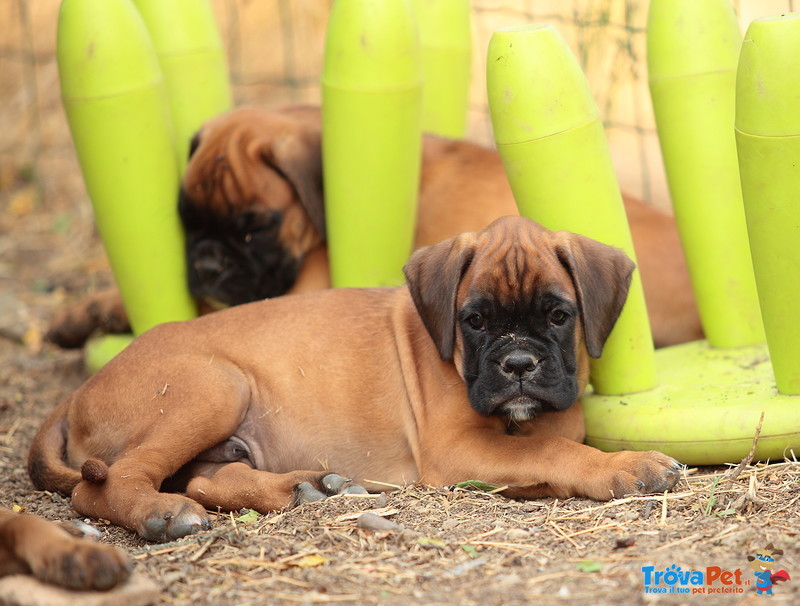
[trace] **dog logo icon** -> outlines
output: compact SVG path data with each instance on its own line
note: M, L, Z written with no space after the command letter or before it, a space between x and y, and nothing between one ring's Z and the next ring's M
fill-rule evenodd
M756 585L757 595L773 595L772 590L773 584L784 581L791 580L789 574L784 570L774 571L776 556L783 556L783 551L774 547L770 542L766 547L757 551L755 555L748 555L747 558L753 570L757 580Z

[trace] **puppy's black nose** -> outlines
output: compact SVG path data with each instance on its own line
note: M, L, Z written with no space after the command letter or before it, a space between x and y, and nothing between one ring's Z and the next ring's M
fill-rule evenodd
M194 261L191 265L191 268L196 275L201 280L212 280L218 277L224 270L224 265L219 259L211 257L205 257Z
M514 351L509 354L502 360L500 365L502 372L515 378L522 378L526 375L534 371L539 363L539 360L532 355L528 353L520 351Z

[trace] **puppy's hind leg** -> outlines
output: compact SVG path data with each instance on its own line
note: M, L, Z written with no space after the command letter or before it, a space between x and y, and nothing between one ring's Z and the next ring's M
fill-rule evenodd
M120 452L118 457L103 459L108 465L106 474L99 473L85 460L81 462L83 480L72 490L72 505L79 513L105 519L137 532L149 541L170 541L211 527L208 515L202 505L182 495L162 492L162 484L198 455L230 440L246 412L250 394L240 372L226 364L210 365L204 357L193 359L187 355L180 364L171 364L167 354L159 350L145 369L132 378L124 357L105 377L105 383L98 381L96 389L86 391L72 416L71 437L74 451L80 444L96 463L108 452ZM108 415L103 404L109 398L108 391L117 396L120 410ZM172 330L176 326L167 324L157 327L147 334L158 336L160 332ZM80 428L89 427L92 437L81 442ZM237 455L234 447L232 455L224 450L215 453L222 457ZM169 390L153 392L154 386L169 385ZM196 370L198 359L204 372L199 376Z
M202 505L182 495L159 492L161 480L152 470L142 466L140 460L129 457L119 460L106 469L106 474L97 474L97 461L92 460L92 464L85 464L83 471L84 480L79 483L72 492L72 506L79 513L97 518L107 519L113 523L135 531L149 541L160 542L177 539L212 527L208 516Z
M362 494L366 492L362 487L351 485L347 479L327 471L296 471L285 473L273 473L254 469L241 461L227 464L199 463L190 470L193 476L186 488L186 495L210 509L219 508L230 511L246 508L264 513L338 494Z

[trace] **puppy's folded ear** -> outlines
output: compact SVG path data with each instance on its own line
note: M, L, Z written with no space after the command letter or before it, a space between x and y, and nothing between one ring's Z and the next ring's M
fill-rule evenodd
M612 330L626 301L635 264L622 250L601 243L583 236L566 232L559 232L556 253L559 260L571 276L577 295L584 328L586 346L590 357L599 358L604 345Z
M200 143L201 133L202 135L202 129L196 132L190 141L189 151L188 152L188 159L191 159L199 147Z
M460 283L474 256L476 233L464 233L437 244L420 249L412 255L404 270L412 299L427 330L437 347L442 361L452 361L455 342L457 295Z
M281 173L294 188L315 229L324 237L326 232L322 174L321 139L319 130L308 128L284 136L277 140L268 148L261 151L262 159Z

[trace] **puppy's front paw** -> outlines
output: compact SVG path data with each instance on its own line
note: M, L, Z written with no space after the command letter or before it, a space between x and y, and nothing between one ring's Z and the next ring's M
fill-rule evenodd
M31 571L35 577L42 581L75 590L107 590L128 579L133 566L132 562L124 552L111 546L92 543L83 539L75 539L65 536L63 540L51 545L50 549L41 558L30 562Z
M82 347L90 336L96 331L113 334L118 334L130 331L130 324L120 294L116 288L110 288L89 295L72 307L59 311L52 321L45 336L46 340L60 347L69 349Z
M317 487L311 482L307 481L299 483L295 488L295 505L321 500L333 495L342 494L366 494L367 492L363 487L351 484L350 480L334 473L329 473L321 478Z
M672 489L678 482L683 465L674 459L657 451L638 452L628 451L623 451L609 454L609 465L611 476L608 489L609 493L606 497L619 498L628 495L635 495L659 493Z

